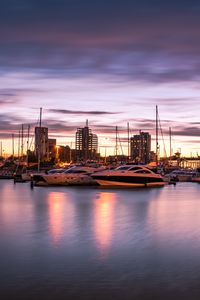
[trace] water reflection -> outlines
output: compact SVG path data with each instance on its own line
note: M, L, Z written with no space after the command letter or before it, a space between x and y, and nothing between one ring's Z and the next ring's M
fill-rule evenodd
M53 239L53 243L57 246L59 242L63 233L63 224L64 220L63 215L63 211L65 203L64 204L65 197L64 193L56 192L50 192L48 195L48 204L49 218L49 222L50 232Z
M113 235L114 217L114 210L116 202L116 193L102 192L98 195L98 197L95 203L94 220L94 231L96 243L101 255L101 257L105 257L108 253L109 249L111 245Z
M162 189L118 190L108 190L88 188L39 188L29 189L29 185L19 184L14 186L12 182L0 181L0 220L1 284L0 293L5 296L1 299L78 299L82 300L89 299L180 299L189 299L196 300L200 299L199 281L200 277L200 262L199 258L200 242L200 204L199 200L200 186L190 183L179 184L175 187L167 186Z
M163 193L162 198L156 199L159 201L151 201L148 213L148 225L157 241L158 242L163 243L167 240L171 243L181 247L185 243L190 243L195 240L195 243L200 242L200 235L199 231L200 223L200 207L197 201L199 195L192 194L189 189L182 192L178 188L176 192L168 189L167 193Z
M24 229L23 228L25 223L27 219L31 219L32 217L32 203L28 203L27 199L29 199L30 195L30 190L25 188L24 188L23 192L19 189L16 188L16 187L11 180L6 184L5 185L3 180L3 182L0 182L0 227L4 228L3 232L2 233L8 234L8 233L12 234L13 232L18 230L20 228ZM20 200L17 203L16 198ZM17 221L20 219L20 222ZM22 217L23 214L23 219Z

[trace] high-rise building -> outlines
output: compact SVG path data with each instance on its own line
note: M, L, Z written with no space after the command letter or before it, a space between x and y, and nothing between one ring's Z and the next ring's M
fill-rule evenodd
M65 146L59 146L58 151L58 156L60 157L58 157L60 161L70 163L72 161L71 154L71 150L69 146L67 145Z
M98 138L96 134L93 134L91 130L88 126L88 121L86 121L86 126L82 128L77 128L75 144L76 154L76 158L78 161L95 159L98 149Z
M138 135L134 135L130 140L130 149L131 159L135 161L135 162L147 164L150 160L151 144L151 135L147 132L140 132L140 134Z
M44 160L46 160L48 157L48 128L44 127L35 127L35 153L37 157L40 153L40 157L41 161Z
M51 160L55 159L56 157L56 139L48 139L48 159Z

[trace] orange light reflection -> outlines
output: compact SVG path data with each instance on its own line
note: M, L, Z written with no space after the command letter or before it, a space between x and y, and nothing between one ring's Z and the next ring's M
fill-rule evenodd
M111 244L113 233L114 210L116 199L116 194L112 193L105 192L101 192L95 204L94 222L95 238L97 242L97 246L100 251L100 252L103 257L107 254Z
M59 242L62 235L63 229L63 212L64 202L65 196L64 198L64 193L56 192L50 192L49 195L48 199L49 211L49 215L50 231L53 238L53 241L56 246Z

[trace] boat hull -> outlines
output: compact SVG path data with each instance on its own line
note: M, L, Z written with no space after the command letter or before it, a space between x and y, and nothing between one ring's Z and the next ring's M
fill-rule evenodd
M0 179L4 179L2 180L9 179L13 179L15 177L12 175L0 175Z
M135 182L130 183L126 182L112 181L106 180L96 179L96 181L100 186L111 187L161 187L165 185L167 183L163 182L157 182L141 183L133 183Z
M200 177L195 177L191 180L194 182L200 183Z
M59 175L60 176L53 174L55 175L49 176L50 175L37 176L33 176L33 181L35 186L51 186L49 185L58 186L85 186L96 185L96 184L95 180L90 177L91 176L85 175L77 176L76 174L64 175L65 174Z

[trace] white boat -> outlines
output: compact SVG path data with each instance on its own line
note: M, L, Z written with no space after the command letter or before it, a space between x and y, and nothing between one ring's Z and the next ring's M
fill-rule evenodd
M94 172L99 170L99 168L96 168L84 166L74 166L70 168L61 173L53 173L38 175L34 175L33 178L34 185L60 185L64 186L73 185L90 185L95 184L95 180L91 177L90 178L90 174L94 173Z
M179 170L175 170L170 173L166 175L165 174L165 178L169 180L169 181L171 180L175 180L179 182L186 182L193 181L193 179L197 174L197 172L193 170L187 169L177 169Z
M41 170L41 172L30 170L26 171L26 172L21 174L21 177L23 181L31 181L32 177L37 175L41 176L39 175L43 175L45 174L43 170L43 173ZM47 174L50 174L61 173L67 170L65 169L60 168L58 169L53 169L47 172Z
M164 186L165 184L163 177L159 174L157 174L152 171L144 166L138 165L124 165L112 170L106 170L102 172L98 172L91 175L93 179L95 179L98 184L102 186L106 186L127 187L145 187Z
M192 178L192 181L195 182L200 183L200 175L198 176L196 176Z

